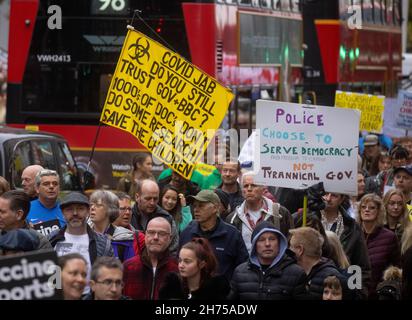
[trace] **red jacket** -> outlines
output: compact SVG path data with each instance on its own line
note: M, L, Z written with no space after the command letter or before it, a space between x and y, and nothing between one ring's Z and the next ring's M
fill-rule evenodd
M124 272L123 276L124 284L124 295L136 300L157 300L160 287L161 287L167 274L171 272L178 272L178 267L177 260L169 255L169 253L160 258L155 274L153 274L153 269L146 249L144 249L142 254L134 257L124 262Z

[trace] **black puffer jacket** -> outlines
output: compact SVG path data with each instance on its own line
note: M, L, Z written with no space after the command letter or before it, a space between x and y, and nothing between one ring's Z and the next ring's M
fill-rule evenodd
M297 265L293 253L287 249L287 239L274 225L267 221L263 221L257 225L252 234L252 247L249 260L239 265L234 272L231 283L231 292L228 299L238 300L277 300L306 299L306 294L305 285L306 275L303 269ZM262 266L261 261L264 260L258 251L257 246L258 239L265 233L272 233L276 235L278 240L277 245L277 254L272 260L270 265L266 267ZM265 245L265 250L271 250L275 248L272 244L270 247ZM260 243L260 249L264 248Z
M226 277L220 275L212 277L204 282L199 289L190 293L184 289L183 283L181 279L177 273L169 273L166 277L162 287L159 292L159 300L183 300L187 299L196 300L225 300L230 290L229 282L227 281Z
M338 269L331 259L321 258L318 264L313 267L307 277L307 283L306 287L308 291L308 299L321 300L323 296L324 282L325 278L329 276L336 276L344 285L346 281L345 278Z
M295 263L297 261L286 253L282 259L274 266L264 271L254 264L249 261L242 264L236 268L231 281L231 292L228 299L237 300L279 300L306 299L305 281L306 275L303 269Z

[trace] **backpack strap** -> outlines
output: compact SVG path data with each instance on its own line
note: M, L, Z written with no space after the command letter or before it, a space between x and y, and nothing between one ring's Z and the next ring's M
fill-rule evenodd
M117 251L119 260L122 262L124 262L124 255L126 247L122 245L118 244L117 247Z
M134 235L135 233L136 242L138 250L138 253L140 256L141 252L142 254L140 245L139 240L139 230L136 229Z

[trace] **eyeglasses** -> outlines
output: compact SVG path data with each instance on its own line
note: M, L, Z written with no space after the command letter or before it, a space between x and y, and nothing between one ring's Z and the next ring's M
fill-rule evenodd
M120 211L132 211L132 208L130 207L120 207L120 209L119 207Z
M122 280L118 280L106 279L102 281L97 281L95 282L103 285L107 287L111 287L114 283L116 287L122 287L124 286L124 282Z
M104 206L104 204L100 203L96 203L92 202L91 201L90 206L100 207L99 208Z
M377 208L376 206L372 206L362 205L361 208L363 210L370 210L368 211L376 210Z
M253 189L259 186L255 184L246 184L242 186L244 187L242 188L247 189L252 188Z
M157 234L159 238L165 238L170 235L170 233L163 231L147 230L146 231L146 236L153 237Z

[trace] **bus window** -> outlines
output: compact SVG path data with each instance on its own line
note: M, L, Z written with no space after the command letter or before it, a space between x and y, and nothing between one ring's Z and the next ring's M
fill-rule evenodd
M392 25L393 23L393 0L386 0L386 22L388 25Z
M290 9L290 0L281 0L281 7L282 11L290 11L291 7Z
M382 24L386 24L387 23L386 20L386 0L381 0L381 12L382 20Z
M291 0L291 11L296 12L300 12L300 10L299 6L300 0Z
M281 0L272 0L272 8L276 10L280 10L281 8Z
M373 6L374 16L374 23L377 24L382 24L382 10L381 1L383 0L374 0Z
M260 0L260 3L261 7L266 9L271 8L271 1L269 0Z
M339 7L339 14L342 20L347 20L351 15L349 12L349 10L352 6L352 0L345 0L343 1L342 1Z
M400 0L394 0L393 4L394 18L394 25L400 26L402 22L402 20L400 10L401 4Z
M252 1L252 6L255 7L259 7L260 6L259 1L260 0L252 0L251 3Z
M241 5L250 6L251 4L251 0L239 0L239 5Z
M364 21L369 23L373 23L373 7L372 0L363 0L362 10L363 14L363 19Z

